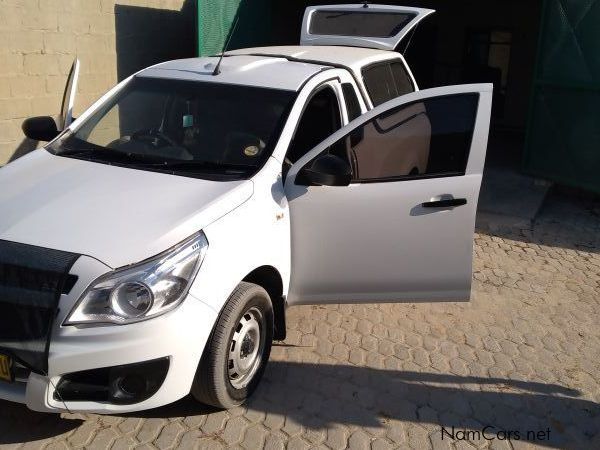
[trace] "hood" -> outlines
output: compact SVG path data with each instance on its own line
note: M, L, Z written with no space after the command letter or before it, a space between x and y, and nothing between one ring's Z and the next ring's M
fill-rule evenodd
M0 239L92 256L111 267L116 268L141 261L170 248L229 212L249 199L253 192L253 184L250 180L219 182L113 166L52 155L44 150L38 150L11 163L0 169Z

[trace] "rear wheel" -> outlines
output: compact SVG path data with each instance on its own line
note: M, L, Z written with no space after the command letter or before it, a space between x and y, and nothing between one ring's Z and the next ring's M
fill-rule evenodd
M220 315L203 355L194 380L191 393L200 402L220 408L231 408L241 404L251 395L260 381L270 354L273 332L273 307L268 293L261 287L252 283L242 282L231 295Z

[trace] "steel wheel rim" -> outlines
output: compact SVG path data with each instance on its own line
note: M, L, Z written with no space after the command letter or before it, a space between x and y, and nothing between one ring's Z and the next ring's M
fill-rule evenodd
M228 374L229 380L232 386L237 389L245 388L253 378L261 364L265 345L265 331L264 316L255 306L247 310L241 317L234 329L234 331L229 343L228 364Z

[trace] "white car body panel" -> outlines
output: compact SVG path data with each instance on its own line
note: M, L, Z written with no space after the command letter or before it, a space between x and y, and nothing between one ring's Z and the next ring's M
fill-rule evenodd
M188 395L197 367L219 313L238 284L257 268L272 267L281 278L283 298L290 304L312 303L466 299L470 277L473 220L484 161L491 94L487 86L448 87L406 95L374 109L362 79L362 68L379 62L400 59L415 81L402 55L388 50L392 42L373 42L360 38L307 36L311 45L244 49L226 52L219 76L212 76L218 57L198 58L161 63L141 71L112 88L66 128L75 130L134 77L146 77L232 84L296 91L297 95L272 154L263 167L249 180L221 182L140 170L52 155L41 149L0 168L0 239L83 254L69 272L79 278L69 293L60 297L60 310L52 332L47 375L31 374L26 383L0 384L0 399L24 403L32 410L49 412L74 411L101 413L123 413L159 407ZM465 176L387 184L355 184L345 187L295 186L294 179L302 166L353 127L390 108L416 99L462 92L480 92L480 108ZM202 230L210 246L185 299L178 307L156 318L127 325L62 325L88 286L107 272L155 256ZM141 403L121 405L89 401L64 403L54 398L54 390L63 375L79 371L141 362L166 357L170 359L169 373L157 393ZM316 90L328 84L339 98L342 129L304 156L291 168L286 181L282 179L282 165L305 107ZM448 192L469 198L469 208L410 217L408 206ZM363 115L350 124L341 83L353 85ZM455 240L437 250L429 236L439 234L440 223L455 231ZM425 247L436 254L427 267L411 264ZM383 238L397 237L401 248L383 244ZM356 255L369 270L356 271ZM312 45L325 43L375 48ZM424 18L431 10L413 8ZM338 5L333 9L357 7ZM360 218L355 214L360 203Z
M252 181L218 182L107 165L52 155L44 150L38 150L4 167L0 179L0 239L30 244L93 256L114 269L147 259L173 246L232 210L251 197L253 190ZM107 206L111 212L106 214Z
M418 84L411 70L402 54L391 51L367 48L318 45L310 46L283 46L259 47L228 51L226 55L269 55L277 57L285 57L305 61L309 61L316 64L329 65L336 67L340 66L345 68L353 74L354 80L362 94L362 99L371 110L373 105L365 85L362 73L363 68L381 62L397 60L401 61L414 86L415 92L419 90Z
M300 43L304 46L317 45L333 45L353 47L362 47L386 50L394 50L405 36L423 19L436 11L429 9L390 5L369 4L367 8L364 4L346 4L344 5L325 5L311 6L306 8L303 20ZM311 23L315 14L321 11L329 11L338 13L382 13L389 12L414 14L414 18L399 30L397 34L389 37L357 36L349 36L325 34L313 34L311 31Z
M220 68L221 72L217 79L213 74L214 69L220 57L194 58L164 62L139 72L139 76L197 81L215 82L229 84L236 84L290 90L298 90L306 80L327 67L321 65L296 62L292 63L282 58L277 58L246 55L233 58L225 56L222 61Z
M92 281L111 269L93 258L81 256L74 265L70 273L76 273L80 277L69 294L61 296L61 308L55 322L49 354L48 377L32 373L26 383L0 384L0 398L25 404L32 410L43 412L78 411L100 413L117 413L151 408L171 402L188 394L194 372L217 313L209 307L190 295L179 308L165 315L158 321L147 321L125 326L83 327L63 326L62 324L81 295ZM143 361L166 357L170 357L170 370L160 390L148 400L134 405L112 405L95 402L64 402L54 399L54 391L62 374L83 370L131 363L132 359ZM198 342L197 346L190 345L190 342Z
M374 63L402 57L398 52L366 48L352 47L344 47L320 45L312 46L280 46L258 47L228 51L226 55L270 55L275 57L279 56L308 61L325 66L343 66L348 68L358 75L360 75L360 70L364 67Z
M279 271L283 284L283 294L286 295L289 282L290 258L289 237L289 218L284 197L283 185L280 176L281 164L271 157L264 168L254 177L255 191L251 199L217 221L203 229L209 242L209 248L195 283L190 290L191 294L208 305L219 313L227 299L239 282L255 269L265 266L271 266Z
M38 382L46 384L45 404L41 402L34 406L34 398L28 398L28 406L35 410L72 410L101 413L118 413L153 408L175 401L187 395L190 389L197 366L218 313L189 294L179 307L163 316L158 320L150 320L124 326L84 327L62 326L59 334L53 337L50 352L49 379L41 376ZM94 402L67 402L67 407L60 401L53 398L54 389L62 374L83 370L151 360L169 356L170 364L168 374L159 391L148 400L132 405L117 405Z
M478 196L483 170L491 110L491 84L442 87L415 92L390 101L363 115L310 151L292 166L285 182L286 196L290 204L292 260L292 275L288 304L387 302L410 301L464 301L469 299L472 273L472 242ZM306 186L294 184L299 170L331 145L357 127L398 106L428 98L448 96L463 93L479 93L479 105L465 176L444 177L373 183L356 183L346 187ZM467 199L467 204L459 208L427 210L421 207L422 203L447 195Z

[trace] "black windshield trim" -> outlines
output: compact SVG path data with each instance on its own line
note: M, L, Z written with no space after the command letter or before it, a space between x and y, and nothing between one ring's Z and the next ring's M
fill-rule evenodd
M215 173L208 171L196 172L168 169L140 164L134 164L111 161L92 159L76 155L63 155L55 153L46 148L46 150L54 156L62 158L76 159L76 160L123 168L125 169L136 170L147 172L152 172L176 176L214 181L228 182L233 181L240 181L249 179L253 177L246 174L228 174L221 172Z

